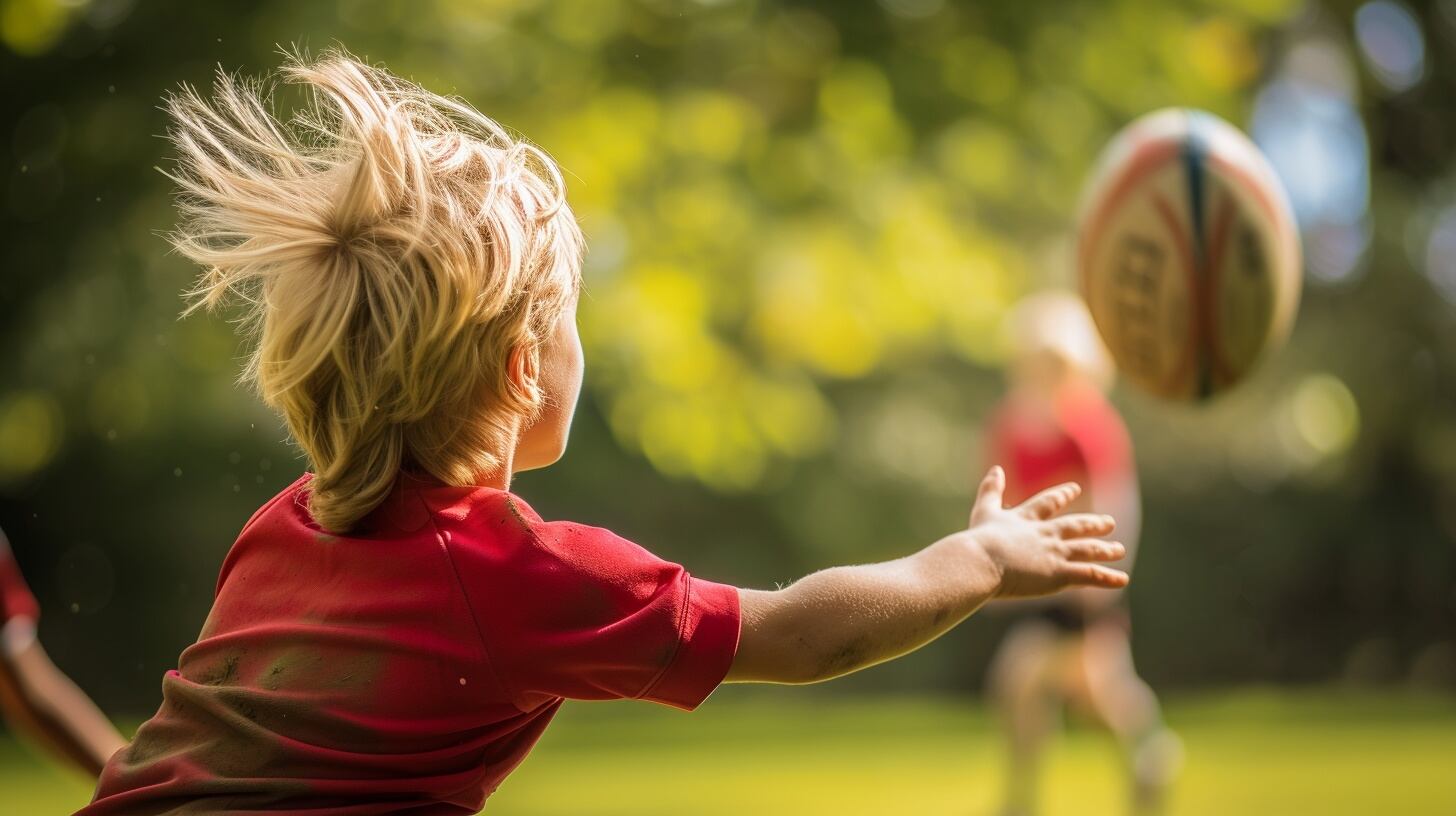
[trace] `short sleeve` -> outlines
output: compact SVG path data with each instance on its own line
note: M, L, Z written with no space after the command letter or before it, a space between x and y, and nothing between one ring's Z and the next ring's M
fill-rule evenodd
M1093 481L1100 483L1120 482L1132 475L1132 448L1128 430L1114 407L1098 394L1086 394L1072 404L1072 410L1065 411L1065 422L1085 463L1085 470Z
M999 464L1004 468L1007 481L1004 500L1008 507L1020 504L1042 490L1064 481L1087 482L1089 470L1085 452L1074 438L1062 427L1042 421L1033 415L1022 415L1020 406L1007 399L1000 407L988 427L986 447L990 464Z
M595 699L638 698L691 710L704 701L726 676L737 648L740 610L736 588L694 578L684 569L607 530L568 522L542 522L523 515L512 506L510 522L502 526L519 530L519 539L488 542L455 541L450 547L497 678L524 710L554 698Z
M7 539L0 531L0 624L8 623L13 619L25 618L35 622L39 616L39 605L28 587L12 554Z

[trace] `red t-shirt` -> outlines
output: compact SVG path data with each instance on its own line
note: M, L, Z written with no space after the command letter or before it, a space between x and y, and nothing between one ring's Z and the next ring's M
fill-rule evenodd
M1126 427L1114 408L1099 391L1089 386L1072 386L1062 389L1048 412L1042 406L1027 406L1014 394L1001 404L989 425L987 447L990 462L1003 465L1007 478L1005 501L1008 506L1016 505L1042 490L1067 481L1078 481L1090 497L1098 485L1121 481L1131 476L1133 464L1130 439Z
M546 522L512 493L484 487L452 487L403 476L389 499L346 537L323 532L306 511L306 475L254 514L224 562L212 610L197 641L164 678L162 708L106 766L86 815L276 811L315 814L473 814L531 749L565 699L639 698L692 710L721 683L734 658L739 632L739 599L734 587L703 581L606 530L567 522Z
M39 616L39 605L29 589L12 554L6 537L0 531L0 626L13 619L22 618L37 621Z

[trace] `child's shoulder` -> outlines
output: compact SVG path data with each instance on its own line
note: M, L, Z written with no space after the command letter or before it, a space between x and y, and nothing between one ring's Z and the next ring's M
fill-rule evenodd
M499 567L532 572L582 572L608 574L664 563L646 549L607 528L570 520L544 519L518 494L494 487L406 484L390 498L401 503L387 511L407 524L430 523L451 555L473 561L483 559Z
M485 527L490 524L511 521L523 531L544 523L524 501L506 491L480 486L454 486L407 474L401 474L386 497L344 537L376 538L419 532L432 522L458 529L463 526ZM313 519L309 511L309 489L315 474L306 472L259 507L242 527L241 535L260 526L275 527L281 524L306 528L321 536L329 533Z
M506 490L491 487L471 485L461 486L448 485L404 474L381 509L392 518L409 524L421 511L437 522L456 528L477 528L483 530L495 527L503 527L527 534L546 523L522 498Z
M271 539L274 544L285 538L304 536L369 540L436 539L448 552L489 551L491 559L541 561L624 560L631 562L651 555L634 543L605 528L566 520L544 520L523 497L504 489L475 485L457 486L403 473L385 499L349 533L337 537L320 528L308 512L308 487L313 475L306 473L257 510L239 535L241 539Z
M262 505L252 514L242 527L241 533L245 533L259 522L262 518L287 500L289 504L301 501L308 483L312 478L312 474L305 471L300 477Z

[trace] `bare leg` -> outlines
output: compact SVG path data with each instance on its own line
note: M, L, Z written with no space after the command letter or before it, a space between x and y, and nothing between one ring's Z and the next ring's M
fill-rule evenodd
M1133 809L1135 813L1151 814L1161 812L1167 789L1181 762L1181 744L1163 723L1160 706L1154 692L1136 672L1127 631L1114 612L1090 623L1083 640L1080 664L1084 676L1081 685L1089 709L1111 732L1127 755L1133 782Z
M1007 816L1023 816L1034 812L1036 802L1037 766L1054 714L1057 667L1060 662L1061 638L1055 628L1041 621L1017 624L1004 639L991 665L989 688L993 703L1000 717L1009 748L1007 789L1003 813Z

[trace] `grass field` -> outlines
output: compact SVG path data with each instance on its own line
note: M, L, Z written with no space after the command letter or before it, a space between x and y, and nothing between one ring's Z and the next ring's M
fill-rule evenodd
M973 704L947 700L892 698L826 699L793 690L728 688L692 716L636 703L569 704L527 763L503 785L487 812L527 816L608 814L892 814L990 816L995 812L1002 757L985 713ZM1172 813L1187 816L1242 814L1400 814L1456 815L1456 698L1358 695L1332 692L1243 691L1173 699L1168 716L1187 744L1188 763L1176 791ZM1048 816L1123 814L1125 793L1117 757L1100 733L1075 727L1058 740L1049 757L1043 796ZM27 816L69 812L87 800L89 785L43 763L9 738L0 737L0 812Z

